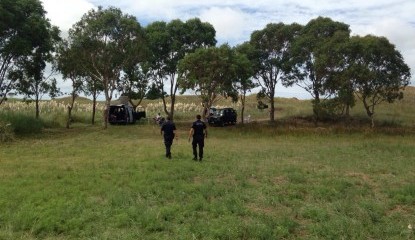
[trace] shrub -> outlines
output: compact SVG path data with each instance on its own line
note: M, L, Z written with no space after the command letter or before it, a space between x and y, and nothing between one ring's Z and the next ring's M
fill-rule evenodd
M14 134L19 135L31 134L36 133L40 133L43 127L43 123L41 119L37 119L33 116L29 116L21 113L6 112L8 113L3 113L0 117L0 121L6 122L10 124L12 129L13 129Z
M13 141L14 139L14 132L12 127L10 123L0 120L0 142L4 142Z

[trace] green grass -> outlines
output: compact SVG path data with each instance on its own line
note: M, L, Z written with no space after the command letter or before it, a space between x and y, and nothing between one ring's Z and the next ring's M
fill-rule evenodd
M257 124L223 128L209 128L209 137L206 141L205 162L192 162L191 146L186 140L190 122L178 122L179 140L173 144L173 160L166 160L158 126L145 124L122 126L111 126L105 131L99 127L79 126L69 130L57 129L47 130L36 138L26 137L0 146L0 239L415 239L414 231L407 228L409 224L415 225L415 135L374 132L320 132Z
M415 110L415 88L407 88L404 100L391 104L381 104L376 111L376 128L372 129L360 103L351 110L351 122L320 122L317 128L310 119L312 112L310 100L276 98L276 124L267 123L268 111L256 109L256 96L249 96L245 116L251 115L250 124L221 128L210 128L205 150L205 161L201 163L192 161L191 147L186 138L194 115L202 112L196 96L178 96L176 120L179 131L179 140L173 144L173 161L164 158L164 148L159 128L151 123L151 117L162 110L160 101L142 101L149 118L141 120L135 125L101 127L102 111L97 112L96 126L90 126L90 100L80 99L74 110L72 129L64 129L66 117L65 99L43 103L40 120L35 120L33 106L12 101L0 107L0 122L6 126L21 126L11 142L0 142L0 240L5 239L415 239L415 233L407 225L415 226ZM235 107L239 112L240 106L222 98L216 105Z
M9 112L1 113L0 116L0 122L2 122L6 124L10 124L10 126L13 130L14 133L19 135L36 134L41 133L44 123L41 119L37 119L32 115L24 114L26 113L15 112L7 111Z

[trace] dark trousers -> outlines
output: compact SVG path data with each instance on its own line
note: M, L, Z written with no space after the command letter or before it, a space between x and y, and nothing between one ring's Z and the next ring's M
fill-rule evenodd
M171 146L173 142L174 136L164 136L164 142L166 150L166 157L171 157Z
M202 159L203 157L204 138L204 137L205 136L193 136L193 138L192 145L194 158L197 158L198 154L197 150L197 146L198 146L199 154L199 159Z

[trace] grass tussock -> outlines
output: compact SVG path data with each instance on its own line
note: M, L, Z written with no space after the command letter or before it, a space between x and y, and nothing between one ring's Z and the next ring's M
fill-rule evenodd
M4 120L0 120L0 142L7 142L14 141L15 137L15 136L11 123L7 122Z
M44 125L43 121L41 119L37 119L33 116L28 115L23 113L15 112L8 112L6 113L0 113L0 121L3 122L4 127L9 126L8 129L12 129L14 134L19 135L25 135L36 134L40 133Z

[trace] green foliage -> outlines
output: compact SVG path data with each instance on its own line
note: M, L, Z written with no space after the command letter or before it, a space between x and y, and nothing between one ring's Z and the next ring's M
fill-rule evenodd
M238 93L234 86L235 82L238 77L238 70L248 62L245 56L240 55L226 44L219 47L201 48L190 54L186 55L179 65L179 70L183 77L178 81L183 92L189 89L194 90L200 97L206 109L211 108L219 96L229 97L234 101L238 101Z
M11 123L5 121L0 118L0 142L7 142L12 141L15 139L15 135L13 129L11 125Z
M261 87L261 91L264 95L270 104L270 121L275 121L274 113L275 111L274 100L277 84L282 78L289 62L290 58L292 45L302 28L302 26L296 23L288 25L281 23L275 24L271 23L261 30L255 31L251 34L250 43L254 50L249 52L248 56L253 66L253 70L258 83Z
M51 46L51 33L58 33L57 28L51 27L49 20L46 18L44 9L40 1L36 0L2 0L0 3L0 96L0 104L3 102L8 92L17 88L18 79L9 75L15 70L17 66L21 65L28 61L31 62L29 57L33 54L46 53ZM42 65L36 60L38 67L42 68Z
M81 20L77 22L69 32L69 36L76 46L81 46L79 53L78 59L82 68L81 72L92 80L95 90L102 86L106 100L106 109L108 110L113 93L117 89L122 88L120 82L121 73L127 68L144 61L148 53L146 38L143 30L135 17L127 14L123 14L121 10L113 7L106 9L100 8L91 10L83 16ZM105 126L107 128L107 118L103 118Z
M161 92L161 90L153 83L150 87L145 96L146 96L146 99L152 100L161 99L162 97L167 95L167 93L165 92Z
M344 112L344 108L342 100L338 98L332 98L330 99L326 99L322 101L315 106L313 106L314 110L319 118L319 120L323 120L336 119L341 118ZM312 100L312 104L313 104L315 100Z
M42 120L37 118L32 115L30 115L19 113L7 112L9 113L1 113L0 116L0 120L1 120L6 123L6 127L10 127L16 135L39 134L43 128L43 122Z
M46 64L53 61L52 52L56 51L55 47L59 41L61 41L59 34L61 33L57 27L52 27L45 19L45 31L41 32L43 40L35 50L25 58L20 60L18 63L18 68L11 71L12 78L16 78L17 84L17 91L27 99L32 99L38 103L44 94L48 94L52 98L56 97L60 92L58 88L56 79L51 78L51 74L45 73ZM39 117L39 110L37 104L36 117Z
M335 92L331 87L336 86L342 86L336 81L338 80L336 70L343 69L343 62L338 50L349 38L350 30L348 25L343 23L334 21L329 18L319 17L309 21L303 28L293 44L288 67L286 69L286 76L284 76L284 84L288 86L295 84L305 89L314 98L313 107L315 117L319 118L321 99Z
M175 113L176 96L179 86L177 79L182 77L178 69L178 64L187 54L195 52L199 48L204 48L216 45L215 30L211 24L202 22L197 17L183 22L179 18L168 23L159 21L149 24L146 28L146 33L149 40L149 44L152 56L146 64L149 70L149 75L153 80L160 93L164 93L166 91L165 87L168 86L169 90L168 95L171 101L170 108L168 110L166 101L163 101L164 108L163 112L173 118ZM165 100L165 95L160 96Z
M373 116L375 112L375 107L382 102L387 102L391 103L402 98L403 94L402 90L410 83L411 74L409 68L404 61L402 56L386 38L368 35L364 37L356 36L351 38L347 48L348 67L344 74L351 80L354 88L357 93L357 97L362 101L367 114L372 120L372 127L374 127Z

